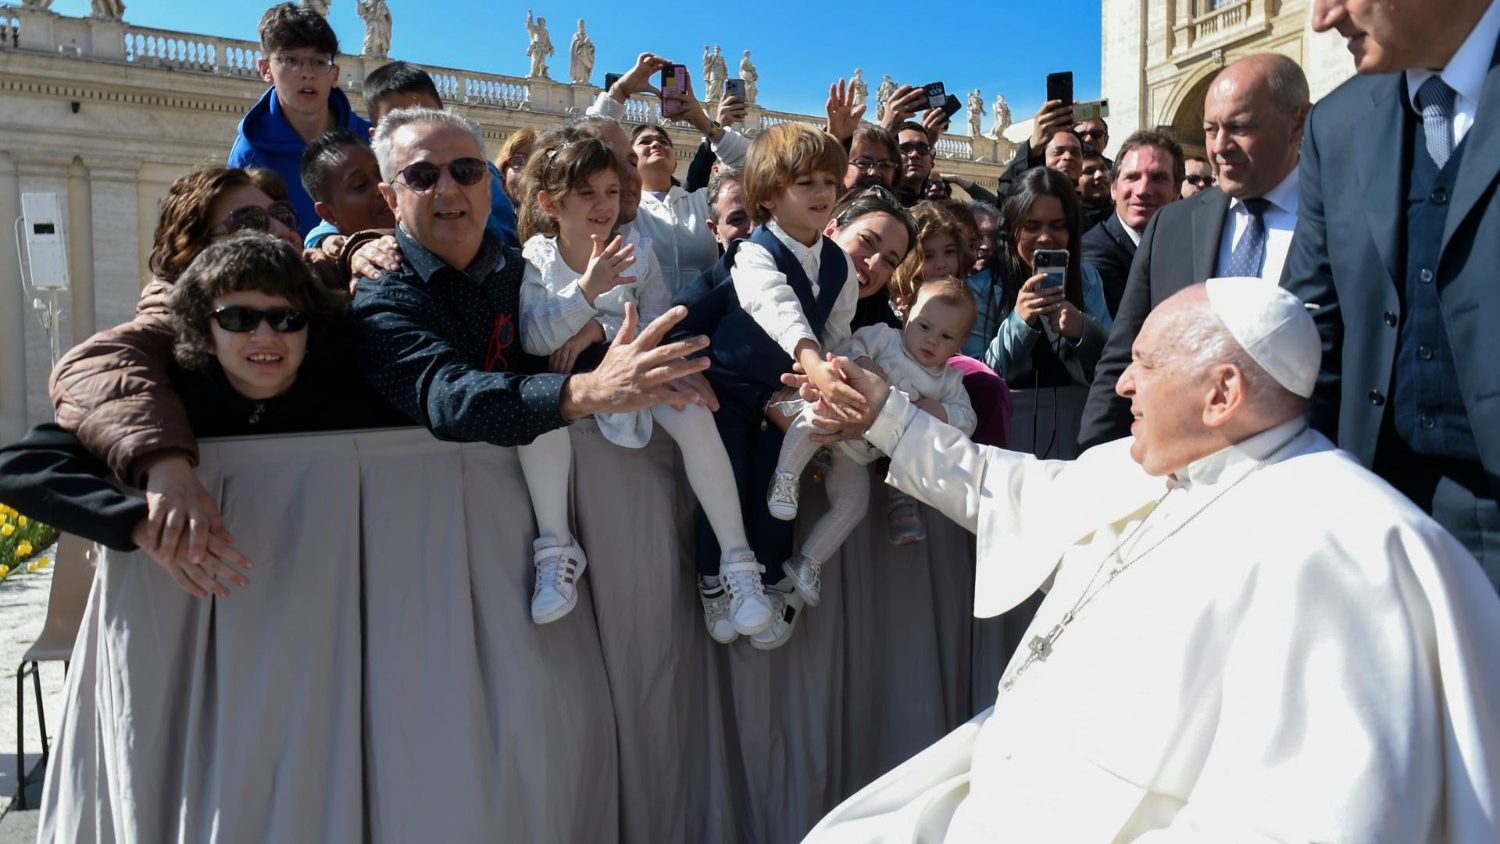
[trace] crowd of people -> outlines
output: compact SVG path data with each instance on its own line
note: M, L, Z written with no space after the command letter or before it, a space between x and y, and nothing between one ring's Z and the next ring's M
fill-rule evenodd
M491 157L477 123L445 108L430 75L398 60L368 74L361 117L338 86L337 38L317 11L284 2L261 19L265 93L244 118L226 164L182 175L164 200L137 316L74 347L51 376L57 419L0 452L0 500L117 550L142 550L191 595L231 600L256 574L194 470L200 437L419 425L441 439L516 447L535 519L533 621L553 624L573 610L589 558L571 524L572 423L589 416L614 446L640 449L659 427L676 445L698 509L693 547L704 626L714 641L778 649L821 599L821 575L869 508L871 465L889 461L889 541L920 543L935 512L978 532L976 613L997 614L1050 587L989 717L964 746L963 797L897 769L883 791L857 796L814 834L839 841L947 832L979 839L1019 829L1056 840L1123 840L1156 828L1308 839L1403 840L1494 834L1500 773L1494 671L1452 659L1500 631L1499 386L1483 355L1485 316L1499 315L1491 259L1498 243L1500 3L1462 2L1440 22L1423 18L1412 0L1382 6L1319 0L1313 23L1348 36L1361 75L1314 108L1302 68L1281 54L1252 54L1226 65L1208 87L1203 108L1206 156L1190 156L1168 131L1133 131L1113 149L1104 119L1074 120L1070 102L1046 101L995 191L936 169L935 143L948 117L902 86L873 120L844 80L830 86L825 126L780 124L747 138L742 99L721 97L712 116L691 94L679 119L703 137L681 182L674 138L662 125L624 125L626 100L649 92L668 59L648 51L583 114L545 132L515 131ZM1038 460L1012 439L1012 394L1052 394L1053 426L1081 432ZM1229 506L1183 530L1236 487L1241 519L1276 518L1283 529L1226 547ZM798 541L794 525L815 471L830 504ZM1083 704L1143 681L1154 688L1104 716ZM1098 623L1062 639L1082 656L1048 662L1053 644L1087 606ZM1167 654L1139 680L1140 647ZM1470 698L1443 699L1468 669ZM1088 728L1069 735L1059 710Z

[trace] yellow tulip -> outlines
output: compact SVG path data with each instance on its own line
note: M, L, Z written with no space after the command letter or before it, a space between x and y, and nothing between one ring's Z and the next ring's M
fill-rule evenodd
M33 547L29 541L22 540L17 547L16 552L18 558L23 558L29 556L33 551Z
M10 572L10 567L4 564L0 564L0 579L2 579Z
M11 536L15 531L15 526L9 523L0 524L0 536L7 537Z
M26 516L19 516L17 520L17 525L22 528L24 528L28 525L29 521Z

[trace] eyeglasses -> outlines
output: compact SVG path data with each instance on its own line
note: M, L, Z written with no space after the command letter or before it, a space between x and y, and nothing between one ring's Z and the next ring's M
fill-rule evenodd
M273 330L279 333L294 333L307 327L308 314L304 311L289 307L281 307L264 310L260 310L244 306L233 305L216 308L212 316L221 329L235 333L246 333L254 331L264 319Z
M225 220L211 227L208 233L211 239L228 235L238 231L248 229L269 233L272 219L276 220L294 232L300 230L295 208L287 201L275 201L268 209L257 206L246 206L233 210Z
M1212 175L1187 175L1185 179L1188 183L1198 187L1206 187L1214 185L1216 180Z
M1089 140L1098 140L1103 138L1108 134L1105 130L1094 128L1096 129L1079 129L1075 130L1078 135Z
M483 160L471 157L457 158L443 166L424 161L409 165L398 172L405 185L414 191L423 192L432 189L437 183L445 167L453 180L462 186L471 186L479 182L487 171L487 165Z
M306 67L312 75L317 76L328 75L335 65L334 58L327 56L308 57L285 55L278 55L270 59L283 70L299 73Z
M504 169L509 170L516 170L523 169L528 162L529 156L524 154L518 154L512 156L505 161L504 165Z
M899 143L899 150L904 155L915 154L924 156L931 155L933 150L932 146L924 143L916 142Z
M871 171L881 173L893 173L897 166L894 162L883 160L876 160L869 158L863 157L851 160L849 164L860 171Z

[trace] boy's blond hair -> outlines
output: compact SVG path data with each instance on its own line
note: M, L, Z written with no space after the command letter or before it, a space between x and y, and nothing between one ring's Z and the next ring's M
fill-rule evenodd
M763 224L770 220L772 214L761 203L776 199L801 175L814 172L826 172L841 180L847 167L847 153L840 142L825 132L802 124L786 123L772 126L752 142L743 168L742 191L745 205L756 223Z

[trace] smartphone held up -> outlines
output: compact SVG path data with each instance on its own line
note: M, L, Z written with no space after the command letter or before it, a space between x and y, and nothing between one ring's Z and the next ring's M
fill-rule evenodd
M674 118L686 111L690 77L687 67L681 64L672 64L662 69L660 75L661 113L664 118Z
M1033 254L1033 266L1036 272L1047 275L1039 284L1044 288L1055 288L1065 284L1066 278L1069 254L1067 250L1059 249L1036 249Z

